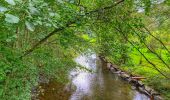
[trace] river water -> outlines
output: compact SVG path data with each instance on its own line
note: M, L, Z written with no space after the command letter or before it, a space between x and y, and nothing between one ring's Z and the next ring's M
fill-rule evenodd
M80 56L75 59L76 62L85 67L86 68L76 68L71 71L70 70L69 77L70 81L67 85L59 83L55 81L51 81L47 84L45 83L40 84L39 89L37 89L41 92L39 93L38 94L38 100L150 100L148 97L143 94L140 93L135 90L133 90L131 86L126 82L122 80L116 75L112 74L106 67L106 63L102 62L95 54L92 54L88 55L84 55ZM84 69L88 69L88 71L86 70ZM37 99L33 99L33 100L37 100Z
M131 86L126 82L122 80L117 76L113 74L107 69L106 68L106 64L102 62L99 58L97 58L95 54L91 54L93 55L86 56L84 55L79 57L74 60L81 65L86 67L86 68L91 70L92 72L85 70L80 69L82 70L75 69L70 72L70 78L72 85L74 85L76 87L75 91L71 94L70 99L71 100L149 100L149 98L143 94L140 93L135 90L133 90Z

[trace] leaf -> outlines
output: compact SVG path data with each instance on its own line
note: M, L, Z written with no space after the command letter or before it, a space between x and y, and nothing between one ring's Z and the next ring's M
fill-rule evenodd
M60 3L64 3L63 0L56 0Z
M7 11L7 8L0 6L0 12L3 12Z
M5 14L6 18L5 19L6 22L13 23L18 23L19 22L19 18L18 17L11 14Z
M38 14L40 12L37 10L38 9L32 6L30 6L29 9L31 14Z
M15 35L12 36L12 38L16 39L17 37L16 33Z
M16 5L17 4L13 1L15 0L5 0L8 4L12 5Z
M56 18L59 19L62 17L57 13L55 13Z
M71 3L75 3L75 1L73 0L68 1Z
M53 15L54 17L56 13L50 12L49 11L49 15L53 17Z
M22 0L15 0L16 2L21 3L24 1Z
M35 30L35 28L33 24L27 21L26 20L25 24L28 30L33 31Z
M11 42L12 41L11 38L9 38L5 40L7 41L5 42Z

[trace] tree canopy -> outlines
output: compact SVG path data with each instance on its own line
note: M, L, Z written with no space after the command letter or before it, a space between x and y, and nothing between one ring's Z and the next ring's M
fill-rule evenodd
M170 79L170 38L169 31L170 21L169 17L170 13L170 0L0 0L0 75L0 98L7 100L18 100L23 99L27 100L31 98L31 91L32 87L37 86L41 75L44 74L50 79L56 79L59 81L67 81L67 73L74 67L79 66L74 62L74 58L78 55L89 51L96 52L96 54L104 56L122 68L136 74L147 76L150 73L154 73L148 76L150 80L146 83L155 84L163 84L157 90L162 90L169 91L170 87L168 83ZM156 79L163 81L163 83L154 80Z

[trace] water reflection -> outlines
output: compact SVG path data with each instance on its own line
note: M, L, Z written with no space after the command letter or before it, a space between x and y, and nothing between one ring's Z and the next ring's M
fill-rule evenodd
M77 58L76 57L76 62L94 71L96 73L91 73L86 71L74 70L70 72L71 77L72 79L72 83L77 87L75 92L71 95L70 100L150 100L146 96L135 91L131 89L130 85L121 80L116 76L109 72L108 70L104 69L105 64L100 61L96 56L94 53L93 55L89 56L81 56Z

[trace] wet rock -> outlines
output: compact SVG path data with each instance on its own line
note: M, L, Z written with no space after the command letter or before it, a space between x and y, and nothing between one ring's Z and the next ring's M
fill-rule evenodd
M154 96L154 100L165 100L160 96Z
M107 63L107 68L110 69L111 67L111 63L109 63L111 62Z
M151 95L146 91L144 87L138 87L138 91L139 91L144 94L150 97Z
M113 73L120 75L121 71L120 70Z
M110 70L113 74L116 70L112 67L111 66Z
M123 74L122 72L121 77L126 80L130 77L128 74L124 73Z
M145 87L144 83L142 81L138 81L139 87Z
M151 89L153 88L151 88L147 86L145 86L145 89L150 95L153 90Z
M112 73L116 74L122 78L123 79L127 81L131 84L132 84L133 87L142 93L148 95L151 99L152 100L163 100L163 98L156 92L151 88L147 86L143 85L145 84L140 81L142 79L146 79L143 77L138 77L131 75L130 75L123 71L119 69L116 65L111 63L110 61L109 63L105 57L101 57L100 55L100 57L106 64L107 62L107 67Z

